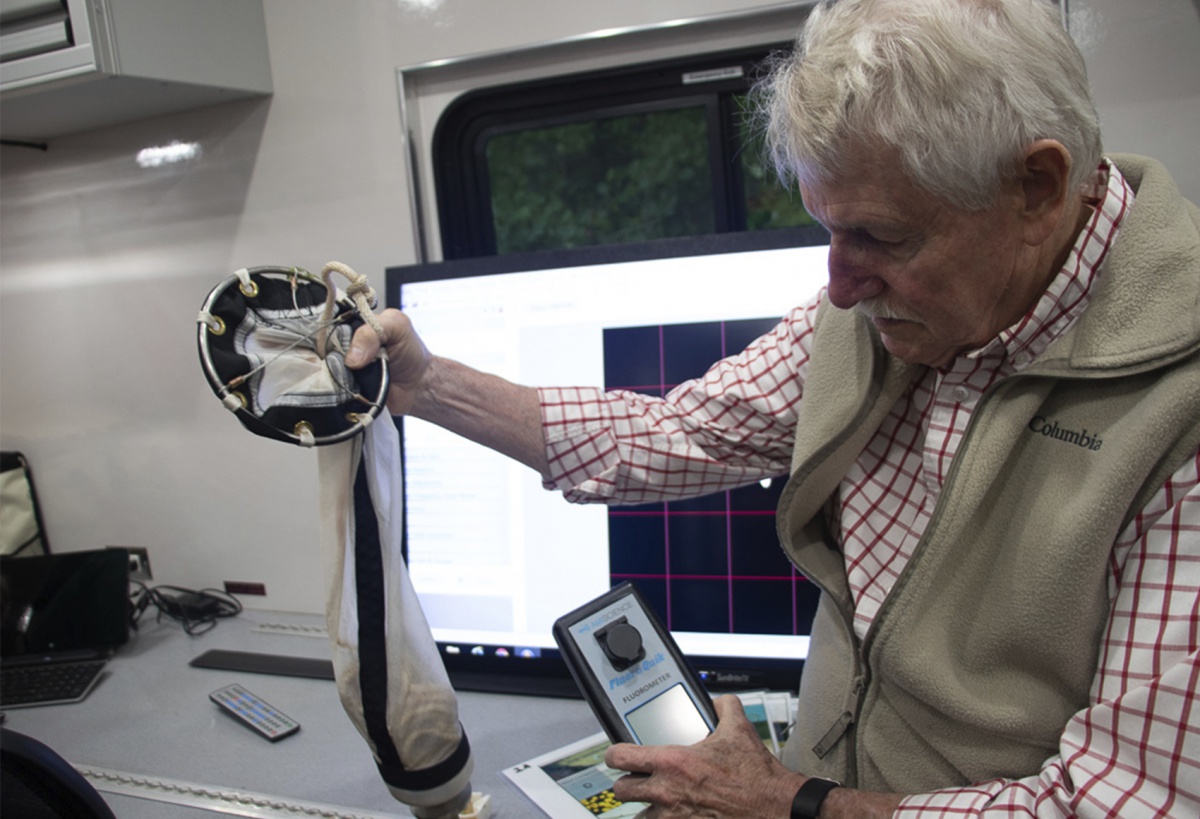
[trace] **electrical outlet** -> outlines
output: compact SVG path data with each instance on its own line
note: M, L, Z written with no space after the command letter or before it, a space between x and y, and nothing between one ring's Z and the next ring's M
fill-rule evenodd
M111 546L107 548L121 548L127 550L129 557L130 580L147 581L153 579L147 549L143 547L125 546Z
M231 581L224 581L224 590L229 594L252 595L266 595L265 585L259 582Z

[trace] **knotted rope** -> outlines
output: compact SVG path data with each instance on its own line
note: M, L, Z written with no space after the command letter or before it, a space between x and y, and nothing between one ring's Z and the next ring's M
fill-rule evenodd
M317 353L323 360L326 356L326 348L329 330L337 297L337 290L332 281L332 274L336 272L348 279L350 283L344 292L352 299L363 321L374 330L382 342L384 338L384 331L373 311L377 303L376 294L369 284L367 277L358 273L343 263L332 261L323 266L321 277L326 286L327 295L317 335L315 341Z

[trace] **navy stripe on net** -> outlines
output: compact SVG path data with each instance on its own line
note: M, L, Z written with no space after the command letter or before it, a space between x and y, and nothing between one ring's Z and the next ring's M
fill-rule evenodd
M364 719L369 737L376 750L381 769L403 770L403 765L389 732L387 722L388 684L388 663L386 643L386 602L382 547L374 506L370 494L364 456L360 461L354 483L355 540L354 545L357 604L360 680Z
M357 599L360 681L364 718L369 736L378 756L377 766L384 781L394 787L411 791L429 790L443 785L460 773L470 758L470 747L464 731L456 749L448 758L428 768L409 770L403 764L387 727L388 679L386 636L386 601L381 539L363 457L359 464L354 485L355 542L355 575Z

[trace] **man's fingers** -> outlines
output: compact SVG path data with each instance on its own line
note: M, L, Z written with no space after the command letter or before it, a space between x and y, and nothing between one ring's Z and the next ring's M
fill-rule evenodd
M646 785L650 778L648 774L627 774L614 781L612 787L613 794L620 802L652 802L652 797L646 790Z
M728 718L734 718L739 717L746 719L743 705L740 699L736 695L726 694L716 698L714 701L714 707L719 721Z
M374 361L378 356L382 341L369 325L364 324L357 329L352 337L351 346L345 360L346 365L352 369L358 369Z
M651 753L648 748L628 743L618 743L611 746L605 753L605 763L610 767L633 773L649 773L651 769L649 757Z

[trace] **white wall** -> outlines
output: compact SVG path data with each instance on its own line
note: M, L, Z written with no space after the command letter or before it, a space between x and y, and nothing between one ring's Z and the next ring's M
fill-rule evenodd
M605 3L559 0L404 0L265 0L275 94L270 100L240 102L54 140L46 153L5 146L0 153L0 448L23 450L33 462L53 547L64 551L124 543L148 547L157 581L199 588L231 580L262 581L270 594L248 605L297 611L321 611L314 454L245 433L213 397L202 376L195 349L195 315L209 289L236 267L270 263L318 267L336 258L369 275L381 288L383 268L415 260L394 70L439 59L511 50L591 32L756 9L763 0L611 0ZM1200 11L1194 0L1070 0L1084 43L1111 149L1147 152L1166 161L1189 197L1200 202ZM175 140L201 142L204 156L195 162L143 171L133 160L139 148ZM636 37L554 53L574 69L573 54L625 59L626 45L650 42Z
M1087 60L1091 85L1102 123L1105 149L1112 152L1133 152L1155 157L1166 164L1185 196L1200 204L1200 0L1069 0L1070 28Z

